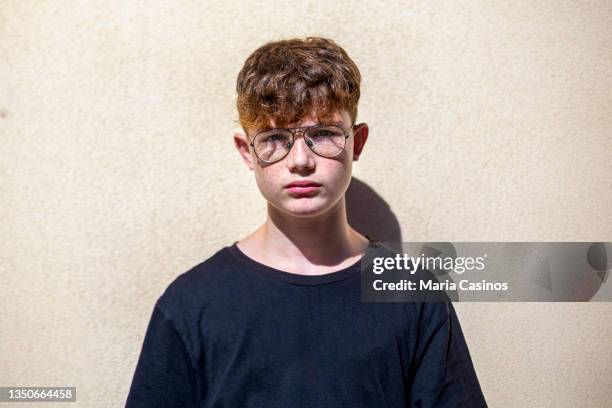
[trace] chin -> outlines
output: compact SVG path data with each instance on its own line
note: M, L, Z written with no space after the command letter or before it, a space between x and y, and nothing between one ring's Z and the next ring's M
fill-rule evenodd
M300 217L308 217L317 216L328 211L328 207L319 202L309 199L296 199L291 205L283 207L283 211L289 215Z

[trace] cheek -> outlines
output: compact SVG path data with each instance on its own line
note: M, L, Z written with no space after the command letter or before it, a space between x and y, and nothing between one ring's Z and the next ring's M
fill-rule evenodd
M352 162L348 160L343 160L341 161L334 161L329 163L329 165L325 166L325 175L324 179L326 179L328 184L334 188L334 190L338 190L348 186L351 178L351 174Z
M276 194L275 190L279 187L277 185L280 178L275 176L270 170L270 172L266 171L265 173L260 169L255 171L255 177L257 185L262 195L267 198L271 198Z

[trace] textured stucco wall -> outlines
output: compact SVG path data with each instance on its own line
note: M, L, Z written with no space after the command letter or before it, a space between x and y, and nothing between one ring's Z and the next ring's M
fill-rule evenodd
M612 3L559 1L336 2L128 1L5 1L0 2L0 274L0 385L69 385L78 387L78 407L106 407L123 405L154 301L173 278L261 224L265 207L252 177L231 145L235 127L234 80L245 58L256 47L269 40L313 34L333 38L350 53L364 77L359 119L371 125L370 139L353 175L387 203L404 241L610 241L612 237ZM608 406L612 385L612 303L519 304L459 303L457 307L484 393L491 407L601 407Z

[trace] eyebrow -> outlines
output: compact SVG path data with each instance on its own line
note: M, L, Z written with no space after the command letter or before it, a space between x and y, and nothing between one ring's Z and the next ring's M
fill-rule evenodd
M333 120L335 121L329 121L324 123L327 124L332 124L337 125L343 127L344 125L345 124L341 121L339 121Z
M304 127L322 125L337 125L343 128L344 130L344 123L341 121L336 120L333 120L329 121L319 122L312 125L293 127L270 127L264 128L256 132L256 133L260 133L265 131L277 129L291 129Z

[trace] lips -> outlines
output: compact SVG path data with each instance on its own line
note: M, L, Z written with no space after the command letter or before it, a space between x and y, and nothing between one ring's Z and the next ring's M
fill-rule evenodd
M317 192L321 185L321 184L308 180L303 180L297 181L291 183L286 186L286 188L292 195L297 196L309 196Z
M309 180L305 180L303 181L295 181L287 185L286 188L301 187L319 187L322 185L320 184Z

